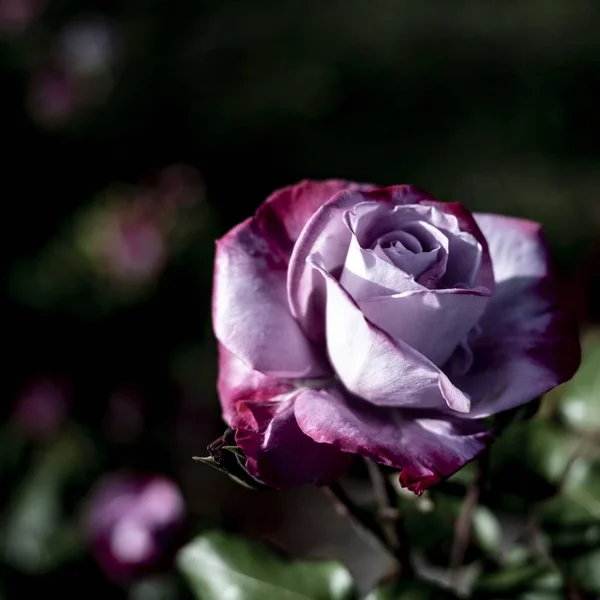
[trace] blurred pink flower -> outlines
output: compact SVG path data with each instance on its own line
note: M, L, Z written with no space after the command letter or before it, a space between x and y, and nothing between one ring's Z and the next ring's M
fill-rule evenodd
M28 107L32 118L41 124L50 127L63 125L73 116L76 110L76 96L73 84L65 72L54 68L44 68L33 71L30 75L28 94Z
M91 544L91 551L100 566L111 579L121 581L128 581L155 568L174 551L185 514L184 500L176 485L163 476L146 476L127 474L110 474L101 479L92 490L85 522L86 531Z
M43 9L44 3L42 0L0 0L0 35L17 35L23 32L33 22L39 17Z
M70 391L70 385L65 381L55 376L41 376L30 381L23 387L16 400L11 421L21 435L36 439L45 439L57 433L67 416Z
M111 275L118 279L128 281L132 283L141 282L152 279L161 272L166 262L167 249L163 231L161 231L160 224L154 221L152 217L144 214L132 207L119 208L116 210L107 212L99 218L90 243L90 249L92 253L102 264Z

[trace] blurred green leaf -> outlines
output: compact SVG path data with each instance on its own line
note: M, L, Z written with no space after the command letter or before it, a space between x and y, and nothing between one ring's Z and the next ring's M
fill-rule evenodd
M549 536L554 554L568 558L579 553L584 549L600 545L600 463L593 463L582 458L574 462L558 495L543 503L538 508L538 514L545 533Z
M128 600L177 600L179 597L178 583L175 578L169 575L162 575L143 578L135 582L131 587L128 594Z
M462 506L463 498L448 496L437 492L432 494L428 498L413 502L404 502L401 510L405 515L404 524L411 547L420 549L425 552L429 560L435 564L447 566L450 549L454 535L454 527ZM474 511L471 543L469 547L471 556L474 550L492 556L498 553L502 537L502 530L499 521L490 509L483 505L478 505Z
M488 483L489 491L488 497L492 506L521 512L528 511L532 503L544 500L554 495L564 476L568 466L579 444L578 437L558 424L537 418L526 422L516 423L509 427L491 448Z
M591 593L600 594L600 548L593 551L573 558L567 564L567 575L580 587Z
M233 600L349 600L355 598L354 584L350 575L343 565L334 561L289 561L262 545L218 531L213 531L199 536L180 551L177 557L177 565L189 582L198 600L222 600L227 597Z
M495 555L499 553L502 540L502 528L498 519L490 509L482 505L478 505L475 509L472 528L474 538L478 546L490 555Z
M548 594L552 597L561 590L563 584L562 577L557 568L550 565L543 565L531 563L510 567L506 567L500 570L496 569L492 572L483 574L476 582L473 591L473 597L478 599L491 598L515 598L522 597L522 594Z
M558 407L559 413L567 424L577 431L584 432L600 431L600 343L598 343L587 352L580 368L572 380L565 385L562 398Z
M77 431L71 430L47 447L40 448L39 453L25 478L17 489L2 523L0 531L0 550L6 563L26 573L45 573L80 550L80 543L77 524L71 515L64 514L62 493L65 485L71 477L80 472L88 466L91 459L91 451L88 440Z
M431 583L422 581L404 580L400 579L395 581L383 584L370 592L365 600L450 600L457 597L454 594Z
M405 516L404 524L411 547L425 552L429 560L436 564L447 565L452 541L455 521L460 511L462 499L433 493L424 502L421 498L418 502L404 502L401 509Z

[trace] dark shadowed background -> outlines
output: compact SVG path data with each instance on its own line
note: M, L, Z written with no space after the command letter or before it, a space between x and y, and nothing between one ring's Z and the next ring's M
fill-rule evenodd
M216 356L209 315L214 240L253 211L273 189L302 179L338 177L384 184L413 183L442 200L463 202L470 209L523 216L543 223L560 275L563 301L575 311L584 332L600 319L600 35L600 3L594 0L417 2L402 0L141 1L0 0L0 127L4 152L1 164L8 296L0 451L0 597L51 594L149 600L186 598L188 593L165 557L161 574L116 581L92 555L86 533L86 507L95 482L105 473L127 471L168 476L182 492L187 514L178 544L205 527L221 526L271 540L297 555L343 557L365 587L385 568L384 559L357 538L316 490L259 494L242 489L221 474L191 461L223 430L216 391ZM361 466L354 473L359 494Z

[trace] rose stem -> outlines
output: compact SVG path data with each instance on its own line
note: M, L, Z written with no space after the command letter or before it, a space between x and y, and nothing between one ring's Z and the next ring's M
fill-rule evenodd
M452 585L456 588L459 584L459 570L463 563L465 554L470 540L473 517L479 500L482 485L486 469L487 452L478 458L475 477L468 489L455 524L453 541L451 546L449 566L450 570L450 578Z
M370 542L374 540L388 552L394 554L376 519L367 511L356 505L348 495L339 482L335 482L324 488L333 500L334 506L338 512L348 518L358 533L365 539Z
M390 482L378 465L370 461L365 460L375 496L379 506L381 516L384 523L382 527L400 567L400 572L405 576L412 576L414 572L410 559L409 547L403 525L402 516L397 506L397 494Z

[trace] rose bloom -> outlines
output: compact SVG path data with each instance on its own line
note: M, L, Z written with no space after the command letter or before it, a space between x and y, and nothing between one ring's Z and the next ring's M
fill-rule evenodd
M579 366L580 350L575 323L557 308L547 246L538 223L492 214L472 214L459 203L442 203L413 186L376 187L333 180L321 182L305 181L273 193L252 216L217 241L214 278L213 323L220 351L219 389L224 419L234 431L236 442L246 456L248 473L275 489L311 483L324 485L342 475L355 454L400 471L400 484L418 493L457 471L484 450L493 435L483 418L525 404L570 378Z
M178 488L169 480L160 476L151 477L126 474L112 474L99 481L91 492L85 523L86 532L90 541L92 553L104 572L112 579L119 581L128 581L150 571L174 550L184 517L184 501Z

